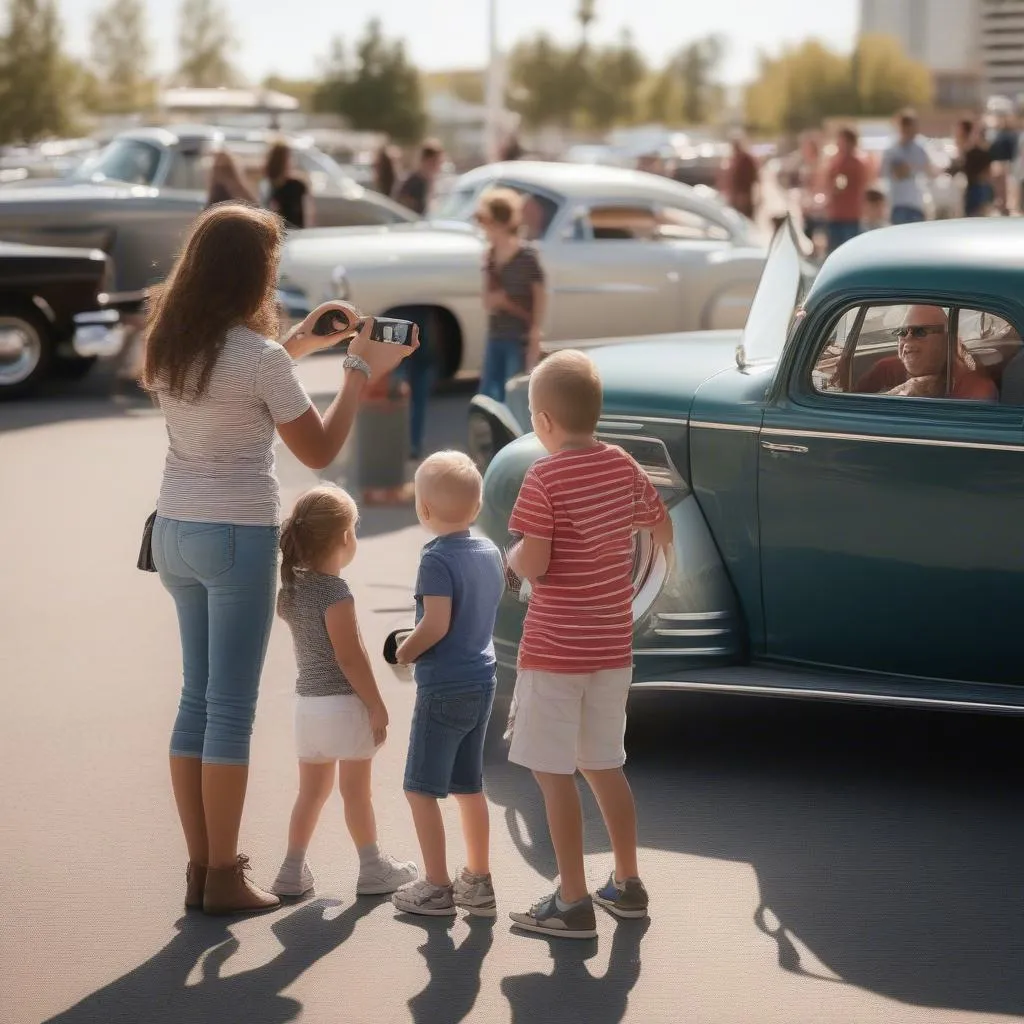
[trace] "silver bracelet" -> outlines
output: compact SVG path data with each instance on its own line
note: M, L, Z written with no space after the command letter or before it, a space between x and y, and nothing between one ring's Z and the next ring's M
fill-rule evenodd
M343 362L343 366L344 370L355 370L364 374L368 380L371 376L371 369L368 363L360 356L351 354L346 356Z

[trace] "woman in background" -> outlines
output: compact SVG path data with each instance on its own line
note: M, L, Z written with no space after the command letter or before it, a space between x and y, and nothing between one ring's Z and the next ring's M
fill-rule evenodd
M379 147L374 163L374 189L383 195L390 197L394 191L398 178L395 157L391 146L385 143Z
M207 208L223 202L237 202L257 205L257 198L245 182L242 172L234 156L226 150L218 150L214 155L210 174L207 201Z
M313 201L307 185L302 179L293 173L291 149L285 142L278 142L272 146L268 154L265 169L265 178L269 186L268 208L280 215L289 229L301 229L313 226Z

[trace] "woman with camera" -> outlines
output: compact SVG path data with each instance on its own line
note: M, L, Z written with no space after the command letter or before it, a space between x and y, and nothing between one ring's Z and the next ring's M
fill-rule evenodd
M284 228L280 219L270 212L231 203L208 208L197 220L180 259L156 299L149 327L143 383L159 402L166 419L169 443L152 540L153 561L176 606L183 653L183 688L170 745L171 782L188 850L186 905L217 914L269 910L280 901L250 883L245 874L249 859L237 852L238 834L247 784L250 737L276 596L280 505L274 453L275 431L301 463L319 470L335 459L351 429L361 394L369 379L390 373L414 347L371 341L372 319L367 319L350 345L338 394L322 417L298 380L294 360L343 341L358 320L354 310L342 303L326 303L311 314L280 344L270 339L279 333L275 293Z

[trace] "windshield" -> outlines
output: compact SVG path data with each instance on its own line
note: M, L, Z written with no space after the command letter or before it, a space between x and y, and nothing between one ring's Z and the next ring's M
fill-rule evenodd
M72 178L77 181L98 181L110 180L134 185L149 186L153 184L162 159L163 151L158 145L135 139L116 139L101 151L85 160L73 173Z
M476 209L476 203L479 187L475 185L470 186L459 186L438 199L434 207L431 211L431 217L435 219L471 222Z
M781 354L797 309L813 280L814 272L803 256L792 224L788 221L779 228L773 239L758 287L750 309L737 355L737 361L741 368L759 362L775 362Z

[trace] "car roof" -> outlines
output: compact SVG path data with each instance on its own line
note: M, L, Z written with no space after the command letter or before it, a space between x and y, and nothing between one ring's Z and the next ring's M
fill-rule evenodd
M242 142L255 142L264 143L280 139L287 142L294 147L305 148L311 144L308 139L266 129L229 128L199 124L174 124L163 127L148 127L131 129L118 133L117 138L127 138L153 142L164 145L174 145L177 141Z
M534 161L511 161L487 165L466 173L462 179L466 184L498 177L559 192L569 197L642 198L659 192L666 196L688 197L692 200L700 196L691 187L662 176L615 166Z
M834 296L837 292L875 291L882 296L900 292L958 296L1003 296L1019 304L1024 293L1024 221L1016 218L966 218L933 221L870 230L846 243L826 260L808 293L807 306Z

